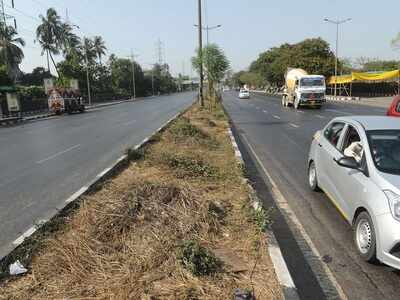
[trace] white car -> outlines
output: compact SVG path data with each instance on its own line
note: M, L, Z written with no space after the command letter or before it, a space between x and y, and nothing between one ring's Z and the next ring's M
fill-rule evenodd
M248 99L250 98L250 94L248 90L245 89L241 89L239 93L239 98L242 99Z
M384 116L347 116L333 119L323 130L316 133L312 142L308 162L308 179L310 187L314 190L322 189L328 197L347 221L353 227L354 239L357 251L363 259L369 262L379 261L400 270L400 123L398 119Z

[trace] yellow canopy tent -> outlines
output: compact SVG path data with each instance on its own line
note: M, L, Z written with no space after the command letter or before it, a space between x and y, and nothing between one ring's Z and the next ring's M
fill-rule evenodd
M369 83L378 82L382 82L394 80L398 79L398 88L400 93L400 70L392 70L394 71L378 72L371 73L369 72L353 72L348 75L343 75L335 77L336 76L331 76L326 82L328 86L332 89L337 88L341 91L344 90L348 95L352 96L353 82L364 82ZM346 84L349 84L349 93L347 89Z
M337 84L341 84L350 83L356 81L383 81L398 78L400 77L400 70L393 70L395 71L390 71L377 73L361 72L353 72L349 75L345 75L337 76L337 80L334 75L329 78L328 77L327 83L328 85L332 85L336 82Z

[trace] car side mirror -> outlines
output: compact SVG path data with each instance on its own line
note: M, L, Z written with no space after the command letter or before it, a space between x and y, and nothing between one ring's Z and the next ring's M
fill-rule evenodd
M360 170L360 165L356 160L355 158L351 157L342 157L341 159L335 160L338 165L346 168Z

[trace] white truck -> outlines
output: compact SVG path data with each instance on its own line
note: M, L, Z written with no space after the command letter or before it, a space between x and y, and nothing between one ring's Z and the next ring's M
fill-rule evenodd
M284 107L293 106L298 109L302 106L309 106L313 107L320 108L326 100L326 90L325 77L321 75L309 75L304 69L299 69L289 68L285 75L285 85L284 92L282 98L282 104Z

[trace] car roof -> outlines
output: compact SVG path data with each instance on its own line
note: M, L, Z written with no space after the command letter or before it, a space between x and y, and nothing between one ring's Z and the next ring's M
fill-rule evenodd
M396 117L380 116L348 116L344 117L340 117L333 119L337 121L342 121L350 123L358 123L366 130L383 130L400 129L400 118Z

